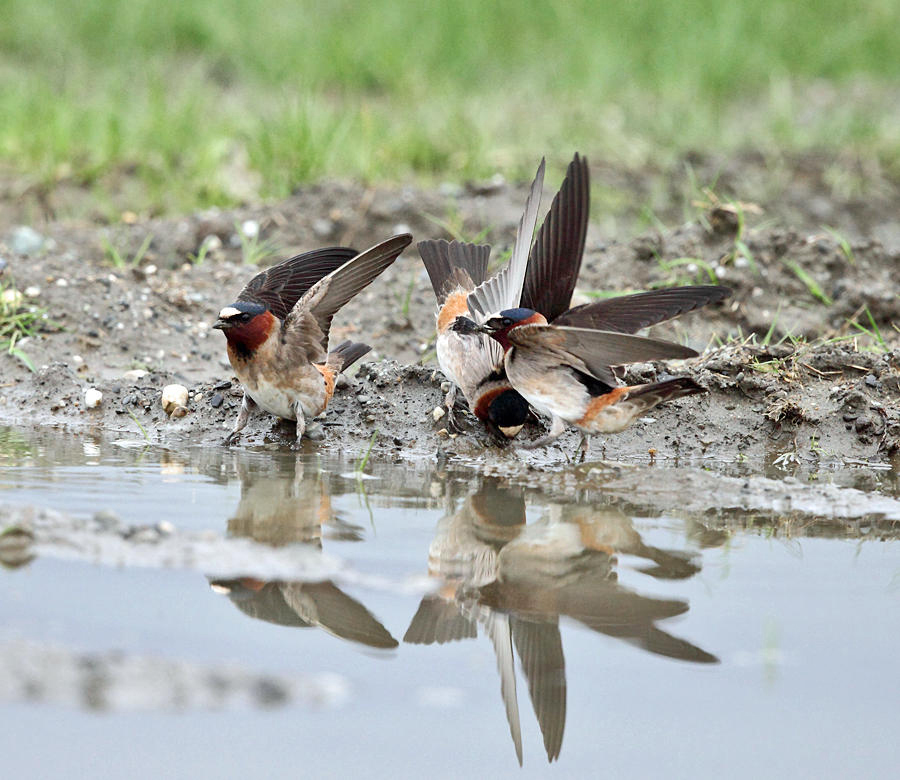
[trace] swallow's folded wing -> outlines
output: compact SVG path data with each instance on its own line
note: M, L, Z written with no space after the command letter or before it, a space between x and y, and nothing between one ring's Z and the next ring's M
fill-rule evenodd
M590 205L590 186L587 160L576 153L567 170L566 176L536 237L529 256L520 305L542 313L550 322L568 309L579 272L585 245Z
M599 300L573 308L552 321L554 325L559 325L631 333L728 297L732 293L728 287L710 286L685 286L655 290Z
M530 190L523 215L520 220L514 245L509 263L497 274L476 288L468 297L468 306L477 322L483 323L488 317L501 311L519 306L523 289L531 244L535 229L543 185L545 162L542 158Z
M328 247L300 254L285 260L264 270L253 277L238 295L237 301L248 301L263 304L280 320L284 320L295 304L313 285L357 255L357 250L344 247Z
M552 355L559 363L566 364L591 375L603 382L612 385L618 384L610 367L624 364L657 360L695 357L699 354L694 350L676 343L616 332L549 325L525 325L511 330L508 335L510 342L522 350L523 358L532 350L545 356Z

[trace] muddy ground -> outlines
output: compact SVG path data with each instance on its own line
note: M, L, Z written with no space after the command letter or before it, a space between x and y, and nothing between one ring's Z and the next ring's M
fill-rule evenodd
M750 157L729 161L692 160L695 170L716 169L718 194L689 192L685 170L624 172L600 164L592 169L594 183L635 197L669 186L649 231L630 215L594 214L578 292L635 290L668 283L708 282L713 275L734 289L731 300L655 330L654 335L681 339L705 353L693 362L631 366L628 380L649 380L671 374L691 374L711 392L663 406L622 435L594 438L590 457L617 460L761 465L794 474L822 463L889 466L900 454L900 187L887 176L859 166L860 185L838 187L828 179L834 162L811 157L786 161L766 179L766 160ZM233 422L242 395L225 357L224 338L209 326L257 269L243 264L238 226L250 221L278 251L262 263L333 242L363 248L406 229L418 239L461 233L470 238L485 232L497 257L509 247L524 200L525 185L497 181L460 187L443 185L432 190L325 183L303 189L285 201L165 219L144 219L126 212L121 222L107 225L84 208L64 208L77 200L70 191L51 192L36 200L7 186L0 213L0 281L23 292L27 305L47 309L40 333L17 344L37 370L8 355L0 355L0 423L87 429L164 441L218 445ZM572 431L544 450L527 452L498 444L470 415L461 414L463 433L453 437L432 413L444 397L432 347L435 300L414 248L336 317L332 337L365 340L373 346L304 445L358 455L369 448L381 457L408 459L456 457L489 465L551 466L565 462L579 440ZM287 447L294 427L263 414L252 421L236 446ZM183 383L191 393L186 416L167 418L159 400L164 384ZM99 408L86 410L83 393L92 387L104 393ZM149 235L149 247L136 266L127 262ZM199 264L191 261L211 239L214 247ZM109 245L127 261L123 268L113 265ZM543 426L535 422L523 435L537 437ZM742 201L736 209L726 196Z

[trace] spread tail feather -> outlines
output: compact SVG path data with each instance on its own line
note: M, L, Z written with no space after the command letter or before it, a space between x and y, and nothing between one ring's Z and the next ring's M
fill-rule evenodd
M326 364L336 372L343 371L370 351L371 347L367 344L346 340L333 349L328 354Z
M449 293L458 286L470 291L485 281L490 251L490 246L438 239L418 242L417 247L424 264L439 304L443 304Z

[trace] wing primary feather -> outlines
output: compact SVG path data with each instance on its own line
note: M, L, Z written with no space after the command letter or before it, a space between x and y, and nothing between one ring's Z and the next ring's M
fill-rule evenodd
M236 301L250 301L264 305L279 319L284 320L297 301L318 281L341 266L357 254L355 249L344 247L327 247L303 253L282 261L260 272L251 279L238 295Z
M724 300L732 293L726 286L687 286L655 290L596 301L576 307L552 320L554 325L560 325L632 333L712 303Z
M539 209L546 161L542 158L528 196L523 214L519 223L510 261L500 272L477 287L469 296L468 302L469 308L479 323L483 323L489 316L503 310L518 306L521 298L528 262L528 258Z
M528 259L527 268L521 299L522 305L543 314L548 320L552 320L568 309L580 269L586 240L590 205L590 181L587 159L576 153L569 165L563 182L538 233Z
M412 241L412 236L408 234L400 234L378 244L354 257L314 285L297 303L291 314L292 318L308 311L315 317L323 334L327 336L333 315L354 296L367 286L393 262Z

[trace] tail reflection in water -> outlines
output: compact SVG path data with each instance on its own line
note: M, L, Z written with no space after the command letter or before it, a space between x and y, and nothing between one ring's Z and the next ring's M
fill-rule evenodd
M250 538L257 542L277 547L298 543L321 550L323 537L357 541L363 538L360 528L341 519L332 509L327 475L312 464L291 458L277 461L279 468L273 474L273 461L261 462L255 470L252 464L242 463L239 469L242 487L240 501L234 516L228 522L228 535ZM344 592L331 581L309 582L264 581L246 578L211 581L212 589L226 594L239 609L250 617L284 626L317 627L336 637L370 647L388 649L397 647L398 642L361 603Z
M615 553L637 556L650 562L640 571L660 579L683 579L700 570L688 555L646 546L628 517L617 509L548 503L540 520L526 525L526 508L522 493L487 479L476 492L465 499L460 509L440 519L429 553L429 574L444 581L438 591L423 598L403 640L415 644L437 644L477 637L478 628L491 639L496 655L503 701L517 757L522 764L522 743L514 662L517 653L550 762L560 755L566 719L566 688L565 661L559 627L560 616L567 617L597 632L626 641L651 653L693 663L717 663L717 657L658 628L656 622L687 612L688 602L643 596L617 584Z

